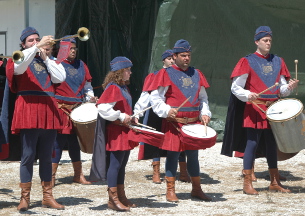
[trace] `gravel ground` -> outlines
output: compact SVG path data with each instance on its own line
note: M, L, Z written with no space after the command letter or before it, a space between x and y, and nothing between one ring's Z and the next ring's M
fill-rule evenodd
M238 158L232 158L220 155L221 143L217 143L212 149L200 150L199 156L201 169L201 180L203 191L213 198L213 202L203 202L190 197L191 184L176 181L176 191L180 203L171 203L166 201L165 196L166 183L153 184L151 180L152 174L151 161L137 161L138 147L132 151L126 170L126 193L128 198L139 206L126 213L117 212L107 208L108 195L105 182L94 183L93 185L83 185L72 183L73 169L67 151L64 151L57 175L56 186L53 191L54 196L58 202L66 206L65 210L46 209L41 207L41 201L42 195L37 164L34 168L33 185L31 195L31 209L21 214L26 215L110 215L118 214L123 215L200 215L304 215L305 210L304 203L304 165L304 150L294 157L288 160L279 162L280 173L287 177L287 182L281 182L292 190L292 194L272 193L267 190L269 184L266 160L262 158L256 160L255 169L258 181L252 184L259 191L259 196L250 196L242 193L242 179L241 174L242 160ZM0 215L21 215L16 209L20 196L19 181L19 162L0 162L0 183ZM85 175L89 175L91 163L91 155L82 153L83 166ZM164 159L161 159L162 167L160 172L164 173ZM164 178L164 174L160 176Z

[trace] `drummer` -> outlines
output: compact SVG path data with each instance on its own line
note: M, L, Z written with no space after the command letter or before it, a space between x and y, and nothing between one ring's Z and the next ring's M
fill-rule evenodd
M241 151L236 144L240 143L244 148L243 164L244 174L243 193L251 195L256 195L259 193L252 187L252 168L258 147L263 144L267 160L271 182L269 188L270 191L277 191L291 193L290 189L284 189L280 182L277 164L277 148L275 140L264 112L270 104L270 102L277 100L279 96L288 96L297 85L298 80L290 79L290 74L283 59L275 55L269 53L272 45L272 32L269 26L261 26L256 29L254 37L254 42L256 45L256 52L240 59L232 72L231 79L233 80L231 88L232 93L229 106L229 110L227 115L231 120L226 123L226 130L225 135L228 139L224 138L222 154L229 155L231 150ZM237 118L244 119L242 124L243 130L240 128L236 129L239 131L238 137L242 137L241 133L247 134L245 142L231 142L229 141L241 139L233 136L236 133L232 130L230 135L228 130L238 122ZM257 94L263 91L274 85L276 82L280 84L267 91L262 94ZM234 112L237 113L234 119ZM243 112L243 117L239 115Z
M107 172L108 196L109 194L108 208L119 211L129 211L131 207L136 207L137 206L128 200L125 194L125 170L131 150L139 144L136 142L128 141L128 131L131 129L127 128L131 121L132 107L132 99L127 86L129 83L131 72L132 63L128 58L121 56L114 58L110 63L111 70L106 76L103 85L104 91L97 103L98 105L99 116L108 121L106 127L106 150L110 154L109 159L109 166ZM105 164L100 164L97 166L102 166Z
M204 194L201 188L200 181L200 170L198 158L198 149L188 146L187 143L182 143L179 138L179 131L183 124L196 123L209 123L211 116L208 104L208 97L205 89L209 86L202 72L189 66L191 61L191 47L188 41L181 39L176 42L173 49L175 64L168 68L161 69L155 77L152 84L151 103L154 107L153 110L158 116L163 118L162 129L165 134L165 138L161 148L167 150L167 157L165 166L167 187L166 198L168 202L179 202L175 192L175 183L178 160L181 151L185 151L187 158L187 169L192 181L192 189L191 196L206 201L211 201L211 198ZM179 111L177 109L190 95L191 97ZM193 88L189 88L191 84Z
M153 175L152 178L153 183L159 184L161 183L160 174L160 157L166 157L166 151L154 146L140 142L139 158L140 160L144 159L148 159L152 158ZM135 118L136 123L138 123L138 119L143 116L142 110L143 110L150 106L149 99L150 92L149 87L154 77L158 72L158 71L153 72L155 73L151 73L145 78L143 86L143 90L137 102L134 107L134 113L139 113L139 115L136 115ZM150 109L145 112L145 116L142 124L148 125L154 127L157 131L161 131L162 118L160 118ZM184 152L181 152L179 158L180 173L179 180L183 182L189 182L191 181L186 168L186 157ZM172 50L168 49L163 52L161 56L161 59L163 63L163 68L168 68L174 64L173 54Z
M55 156L52 160L52 185L55 186L55 178L58 165L62 155L63 148L67 145L69 154L73 165L74 173L73 182L84 184L91 184L91 182L87 181L84 176L82 170L80 147L78 141L73 124L69 117L71 110L83 102L96 102L91 84L91 76L88 67L82 60L76 59L77 52L76 41L73 37L70 39L63 39L63 41L70 42L70 49L68 57L62 63L65 69L67 75L66 80L55 88L55 96L57 100L59 113L63 124L63 128L57 135L56 141L54 145L55 152Z

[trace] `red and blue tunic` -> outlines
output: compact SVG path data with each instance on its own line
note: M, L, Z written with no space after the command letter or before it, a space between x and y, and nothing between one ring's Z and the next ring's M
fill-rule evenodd
M232 72L231 79L240 76L244 74L249 74L244 88L252 92L259 93L263 91L273 85L280 80L281 75L285 76L286 80L290 78L290 74L283 59L275 55L270 54L265 57L257 53L254 53L240 59ZM249 102L247 102L245 106L243 127L248 127L258 129L270 129L270 126L266 118L266 114L261 111L256 106ZM260 95L259 100L270 101L274 101L278 99L280 92L279 87L275 87ZM258 106L265 110L267 109L266 104L258 104Z
M121 113L125 113L132 116L132 99L127 86L121 86L114 83L110 83L105 89L98 101L97 104L107 103L111 103L115 102L113 109L116 110L120 110ZM106 130L106 151L124 151L131 150L139 144L137 142L129 141L128 138L128 133L130 129L124 126L117 125L110 122L107 123Z
M13 134L18 134L21 129L56 129L58 130L62 128L59 116L56 100L54 96L54 87L49 74L45 65L40 57L35 57L23 74L19 75L14 75L14 62L10 58L7 63L6 70L7 77L11 91L17 94L13 119L11 129Z
M185 100L191 96L190 100L187 101L182 108L180 108L176 117L181 118L187 117L188 118L195 118L200 116L200 106L199 95L201 87L208 88L209 84L201 71L190 66L185 72L174 64L173 66L165 69L161 69L154 78L153 83L150 87L151 90L155 90L159 87L169 87L165 95L165 103L169 105L173 108L179 107ZM180 141L179 134L180 133L177 129L177 127L180 131L183 124L174 122L170 122L163 118L162 127L162 131L165 135L165 139L161 148L165 150L176 151L197 150L197 148L192 147ZM192 123L198 123L201 121L197 121Z
M87 66L83 61L79 60L75 60L71 62L66 60L61 63L65 69L66 73L66 80L55 87L55 97L59 104L66 104L70 105L81 104L82 100L85 95L84 87L87 82L91 82L92 78L90 74L89 70ZM71 109L63 108L59 110L59 114L63 124L63 129L59 132L65 134L70 134L75 133L73 129L73 125L69 117L65 112L71 113ZM66 110L65 111L61 110L63 109Z

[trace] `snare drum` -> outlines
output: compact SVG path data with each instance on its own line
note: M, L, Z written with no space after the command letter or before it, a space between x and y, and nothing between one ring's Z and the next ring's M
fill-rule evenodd
M204 149L209 148L215 145L216 143L217 134L215 130L207 126L206 125L206 130L204 125L198 124L188 124L182 126L180 136L180 140L186 145L187 145L200 149Z
M128 133L128 139L135 142L143 142L151 145L156 147L160 147L162 145L164 138L164 133L146 128L135 126L133 126L131 127L140 132L137 132L131 129L130 130Z
M87 153L93 153L93 147L95 130L96 122L98 114L98 111L94 103L85 103L72 110L70 117L76 130L76 132L80 147L82 152Z
M303 108L303 104L299 100L295 99L281 99L269 106L266 112L267 118L270 124L277 144L280 151L286 153L295 153L305 148L305 116L303 112L302 114Z

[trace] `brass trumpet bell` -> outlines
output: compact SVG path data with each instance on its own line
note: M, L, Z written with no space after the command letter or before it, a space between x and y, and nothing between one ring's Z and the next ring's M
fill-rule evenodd
M19 64L23 62L24 60L24 55L22 51L16 50L18 51L14 51L12 55L13 56L0 56L0 58L12 58L13 62L17 64Z
M82 27L78 29L77 34L66 37L61 38L57 39L55 39L54 38L53 43L56 41L59 41L65 39L73 38L77 37L82 41L87 41L90 37L90 32L86 27Z

